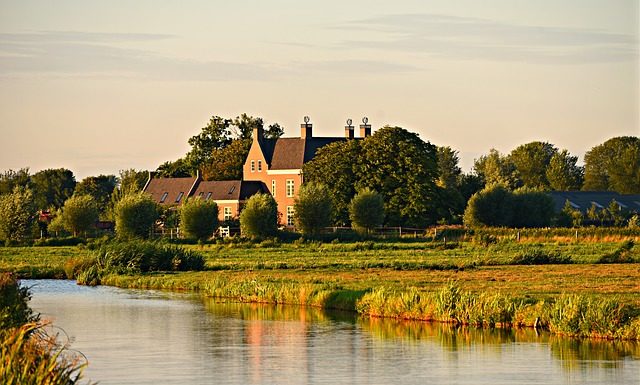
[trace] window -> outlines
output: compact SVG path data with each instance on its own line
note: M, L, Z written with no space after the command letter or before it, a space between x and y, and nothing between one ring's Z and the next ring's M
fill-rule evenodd
M255 160L251 160L251 172L255 172Z
M212 194L212 192L208 192L206 197L205 200L209 200L211 198Z
M200 198L202 198L204 194L204 192L200 192L198 196Z
M168 195L168 192L164 192L162 195L161 200L160 198L160 203L164 203Z
M294 224L294 207L292 206L287 206L287 213L286 211L287 219L287 225L289 226L293 226Z
M180 192L177 197L175 201L177 203L179 203L181 200L184 194L183 192Z
M271 188L272 194L272 195L275 199L276 195L276 180L272 180Z
M262 164L261 160L258 160L258 172L261 172L262 170Z
M294 180L290 179L287 179L286 182L286 196L289 197L293 197L294 195Z
M227 221L232 219L232 216L231 207L224 207L223 210L223 220L226 221Z

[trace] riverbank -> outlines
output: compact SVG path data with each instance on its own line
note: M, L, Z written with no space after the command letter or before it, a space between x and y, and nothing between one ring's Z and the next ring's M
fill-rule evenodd
M109 275L102 277L102 284L124 287L198 291L208 296L231 298L237 301L299 304L356 311L365 316L450 322L487 326L535 326L547 328L557 334L602 338L638 339L640 335L640 269L638 263L598 264L604 256L614 255L622 246L622 242L575 242L521 243L510 241L484 245L471 242L448 243L438 242L396 242L306 243L280 244L273 240L257 244L187 246L205 256L207 270L198 272L152 273L136 275ZM14 271L25 277L65 277L64 266L70 260L88 255L92 251L79 247L59 248L0 248L0 269ZM634 246L626 253L635 259L638 247ZM551 263L529 265L520 263Z

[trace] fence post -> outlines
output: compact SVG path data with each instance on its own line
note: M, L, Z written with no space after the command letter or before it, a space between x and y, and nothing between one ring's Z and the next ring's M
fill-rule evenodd
M518 229L517 234L517 242L520 242L520 232Z
M402 227L400 226L398 227L399 231L399 237L402 237Z
M578 241L578 231L576 228L575 233L575 240Z

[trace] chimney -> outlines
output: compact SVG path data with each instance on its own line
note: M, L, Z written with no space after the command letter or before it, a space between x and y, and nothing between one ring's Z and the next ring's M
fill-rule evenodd
M262 142L262 141L264 137L264 130L262 126L258 126L253 128L252 136L254 141L258 140L256 141Z
M345 129L345 138L348 139L353 139L354 137L354 127L352 124L352 119L347 119Z
M363 117L362 122L364 123L360 125L360 137L365 138L371 136L371 125L368 124L368 119L367 117Z
M307 116L304 117L304 122L301 126L301 133L300 137L301 139L312 138L312 125L310 122L309 124L310 118Z

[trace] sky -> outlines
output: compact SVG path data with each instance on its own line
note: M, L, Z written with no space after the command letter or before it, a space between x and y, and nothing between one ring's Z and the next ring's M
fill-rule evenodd
M285 127L285 136L299 136L303 116L309 116L316 136L342 136L347 117L358 123L366 115L374 129L393 124L418 133L423 140L458 150L463 170L470 171L474 160L494 148L506 154L517 146L534 140L547 141L578 156L613 136L640 135L639 0L532 0L300 1L215 1L92 1L12 1L0 0L0 171L29 167L32 173L42 169L63 167L71 169L79 180L90 175L115 174L124 169L154 170L162 162L179 158L189 150L188 138L199 133L212 115L234 117L242 113L262 117L267 124L277 122Z

